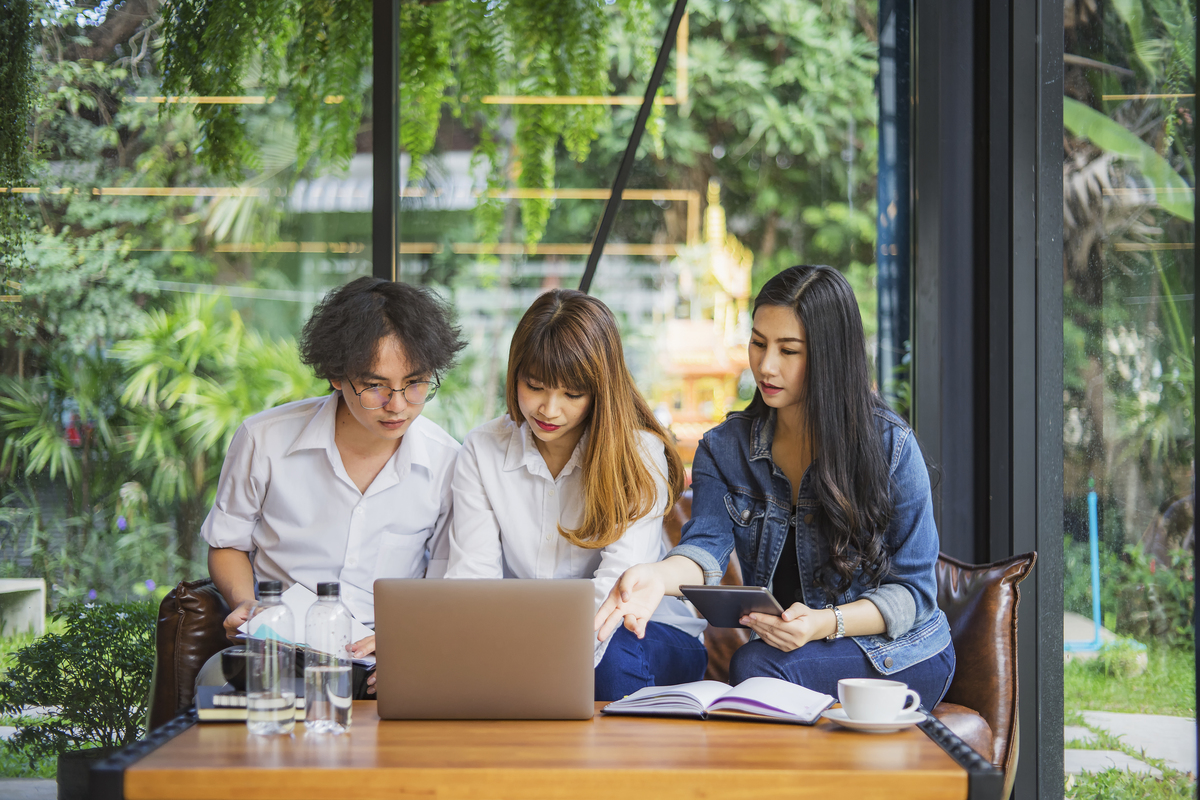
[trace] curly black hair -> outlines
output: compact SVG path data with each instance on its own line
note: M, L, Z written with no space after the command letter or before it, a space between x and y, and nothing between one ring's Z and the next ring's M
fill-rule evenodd
M372 277L360 277L328 293L314 309L300 334L299 348L303 362L313 367L318 378L331 381L353 379L370 371L375 361L379 342L390 336L397 336L412 372L437 376L449 369L464 346L460 329L452 324L452 314L447 304L426 288Z

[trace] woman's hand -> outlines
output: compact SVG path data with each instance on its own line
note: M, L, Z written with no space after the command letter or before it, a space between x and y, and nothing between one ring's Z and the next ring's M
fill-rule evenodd
M247 621L250 610L254 604L254 600L247 600L238 604L225 619L223 624L227 637L230 641L236 642L241 641L239 627Z
M658 568L662 562L636 565L626 570L617 581L595 616L594 624L598 641L605 641L621 623L640 639L644 637L647 623L665 595L665 585Z
M790 652L816 639L824 638L836 631L836 621L832 611L825 609L813 609L801 603L797 602L784 611L781 617L758 613L752 613L742 617L739 621L754 631L764 642L784 652Z
M354 643L348 647L351 657L355 659L360 659L372 654L375 652L375 645L376 639L375 635L370 635ZM367 679L367 693L374 696L376 689L376 676L373 670Z

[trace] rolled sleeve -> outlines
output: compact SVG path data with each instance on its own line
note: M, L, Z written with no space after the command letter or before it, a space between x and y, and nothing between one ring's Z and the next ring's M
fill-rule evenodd
M916 605L912 595L905 587L897 584L885 584L866 591L860 597L870 601L876 606L885 622L887 637L894 640L906 633L915 624Z
M236 549L248 552L254 548L253 535L261 517L261 506L269 469L257 456L257 447L246 426L242 425L234 435L223 463L213 505L201 528L201 536L211 547Z
M680 556L688 558L696 563L701 569L703 573L705 584L710 585L716 585L720 583L725 571L714 557L701 547L695 545L681 544L669 550L665 557Z

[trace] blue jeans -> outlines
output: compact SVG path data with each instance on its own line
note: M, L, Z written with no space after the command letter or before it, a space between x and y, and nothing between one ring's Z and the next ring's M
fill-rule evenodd
M647 625L645 637L640 640L623 626L617 628L600 663L595 667L595 701L616 701L646 686L671 685L702 680L707 666L707 651L699 639L667 624L651 621Z
M837 681L843 678L878 678L904 682L919 694L924 708L930 710L942 699L954 675L956 661L952 643L934 655L907 668L888 675L880 674L858 645L850 637L831 641L819 640L813 641L796 650L785 653L760 640L750 641L735 652L730 665L730 682L735 685L751 677L762 676L776 677L838 698Z

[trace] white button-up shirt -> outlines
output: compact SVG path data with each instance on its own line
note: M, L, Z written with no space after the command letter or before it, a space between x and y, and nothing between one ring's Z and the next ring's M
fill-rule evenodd
M377 578L406 578L441 575L445 569L450 521L452 517L451 485L459 444L437 425L421 416L413 420L392 457L362 493L348 475L334 441L335 418L340 391L330 395L286 404L250 417L236 432L224 461L213 506L202 527L202 536L211 547L237 549L250 553L256 579L300 583L315 592L317 582L340 581L342 600L357 620L372 626L374 619L373 584Z
M668 468L662 442L649 432L642 432L643 457L654 479L657 498L652 513L632 523L620 539L599 550L575 546L559 534L558 527L578 529L584 514L586 432L556 479L552 477L526 423L517 425L506 414L468 433L457 462L453 483L454 521L451 529L447 578L492 578L511 577L527 579L592 578L597 611L620 575L631 565L659 561L666 551L663 533L663 514L669 494L666 477ZM699 636L707 624L690 613L678 599L667 596L651 618ZM599 663L607 647L608 642L597 643L595 663Z

